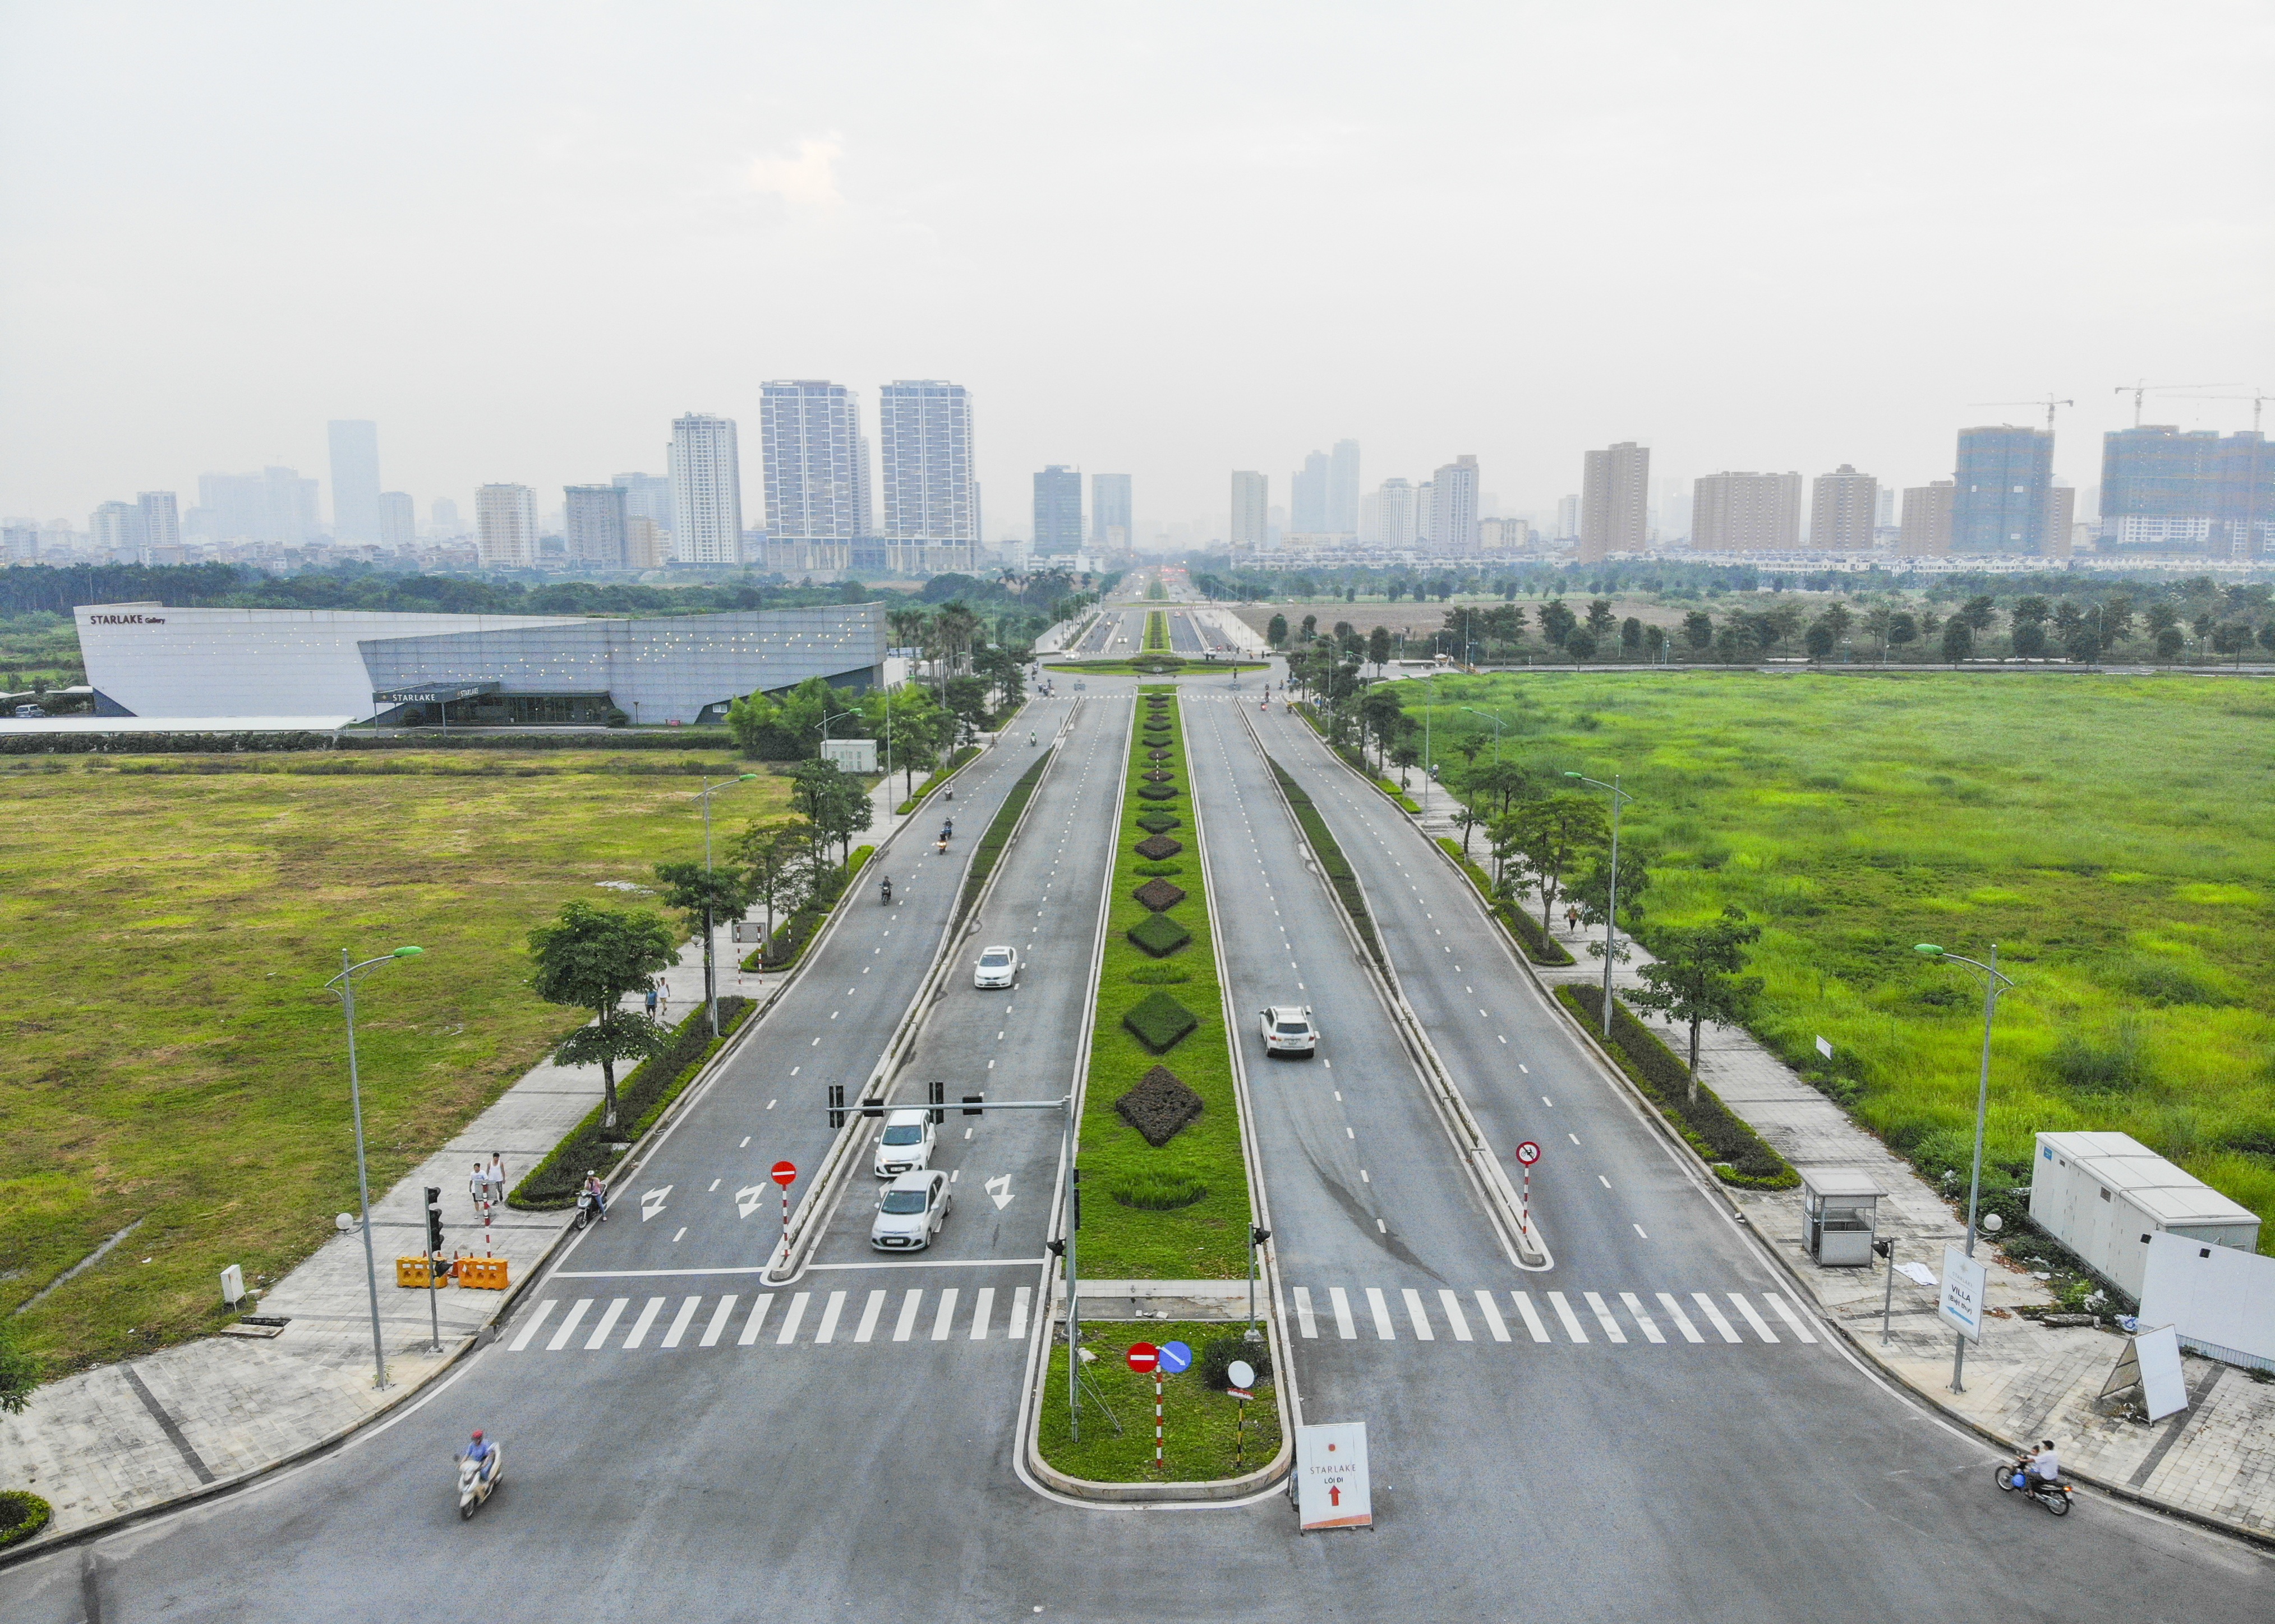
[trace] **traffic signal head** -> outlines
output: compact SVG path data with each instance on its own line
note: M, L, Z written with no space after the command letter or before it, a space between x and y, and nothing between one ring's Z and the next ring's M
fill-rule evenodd
M430 1253L439 1253L443 1244L441 1197L442 1193L439 1187L427 1187L425 1190L427 1239L427 1247Z

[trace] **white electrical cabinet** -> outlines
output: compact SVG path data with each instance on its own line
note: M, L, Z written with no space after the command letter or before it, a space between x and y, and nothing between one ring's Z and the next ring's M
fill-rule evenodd
M2257 1250L2259 1217L2120 1132L2037 1133L2029 1202L2032 1219L2103 1276L2138 1301L2152 1235L2164 1233L2248 1251Z

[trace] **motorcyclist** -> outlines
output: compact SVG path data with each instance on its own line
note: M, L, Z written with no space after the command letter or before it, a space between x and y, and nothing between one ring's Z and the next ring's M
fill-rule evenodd
M889 903L892 897L892 882L889 875L884 875L881 881L881 898L883 903Z
M2052 1484L2060 1482L2060 1468L2058 1453L2052 1439L2043 1439L2039 1448L2026 1457L2029 1470L2043 1483Z
M472 1460L476 1462L482 1478L486 1483L493 1474L497 1456L497 1445L486 1441L484 1432L478 1429L472 1433L472 1439L462 1458Z
M1036 744L1037 740L1035 732L1031 729L1030 736L1030 744L1032 748Z
M583 1184L583 1191L593 1197L596 1219L605 1219L607 1201L607 1184L592 1170L588 1170Z

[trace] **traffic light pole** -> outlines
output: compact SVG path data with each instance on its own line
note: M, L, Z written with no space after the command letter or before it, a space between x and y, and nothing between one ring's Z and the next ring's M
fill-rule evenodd
M430 1305L430 1352L439 1354L442 1350L439 1332L439 1317L436 1275L442 1265L442 1226L441 1190L436 1187L426 1187L428 1267L428 1285Z

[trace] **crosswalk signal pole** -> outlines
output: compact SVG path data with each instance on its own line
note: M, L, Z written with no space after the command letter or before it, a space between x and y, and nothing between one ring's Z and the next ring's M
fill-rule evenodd
M442 1190L438 1187L425 1187L430 1313L430 1352L441 1352L436 1276L441 1265L443 1234L442 1217Z

